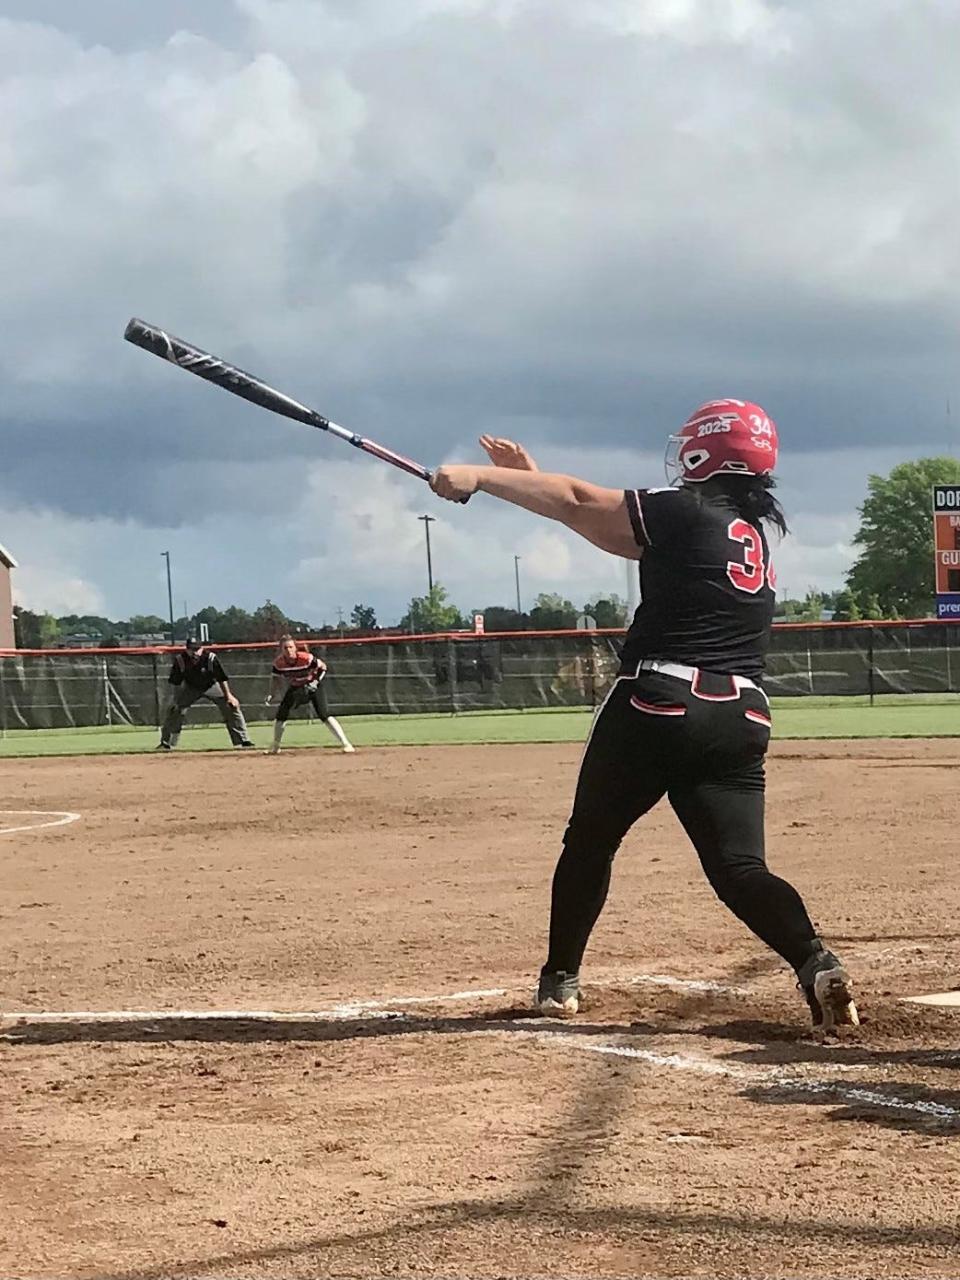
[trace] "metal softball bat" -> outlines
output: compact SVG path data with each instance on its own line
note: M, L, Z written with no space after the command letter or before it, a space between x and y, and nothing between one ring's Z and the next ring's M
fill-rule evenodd
M368 438L359 435L339 425L260 379L156 326L133 317L126 326L124 337L127 341L235 395L273 412L327 432L365 452L429 483L432 473L424 466Z

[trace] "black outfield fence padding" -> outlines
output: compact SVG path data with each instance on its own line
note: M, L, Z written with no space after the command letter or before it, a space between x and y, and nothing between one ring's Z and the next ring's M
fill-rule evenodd
M329 663L328 694L331 707L337 714L414 714L595 706L602 700L618 670L619 630L442 635L319 641L308 646ZM942 694L960 691L960 626L956 623L790 624L774 628L765 687L772 696L874 697L885 694ZM0 653L0 729L158 724L167 703L171 650L23 650ZM216 646L249 721L269 719L274 713L265 706L275 645ZM194 723L218 719L217 709L203 701L188 713Z

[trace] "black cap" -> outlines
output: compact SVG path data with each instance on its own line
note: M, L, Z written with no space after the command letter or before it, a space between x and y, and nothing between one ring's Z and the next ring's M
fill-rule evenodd
M203 647L202 642L194 638L190 638L185 643L184 647L187 652L192 653L196 653Z

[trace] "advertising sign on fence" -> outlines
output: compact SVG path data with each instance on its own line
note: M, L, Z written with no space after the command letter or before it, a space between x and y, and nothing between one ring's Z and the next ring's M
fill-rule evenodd
M933 505L937 619L960 621L960 485L938 485L933 487Z

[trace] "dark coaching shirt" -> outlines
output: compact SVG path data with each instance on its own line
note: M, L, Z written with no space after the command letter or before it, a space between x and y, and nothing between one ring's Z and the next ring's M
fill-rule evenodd
M227 676L216 654L206 649L199 657L192 657L181 652L174 659L169 678L169 683L176 686L184 683L191 688L206 692L213 684L227 681Z
M628 632L622 654L623 671L631 670L641 658L658 658L726 674L737 674L756 679L762 677L775 605L775 579L764 529L741 518L729 497L719 494L708 496L690 486L670 489L626 490L625 498L636 541L644 550L640 563L641 601Z

